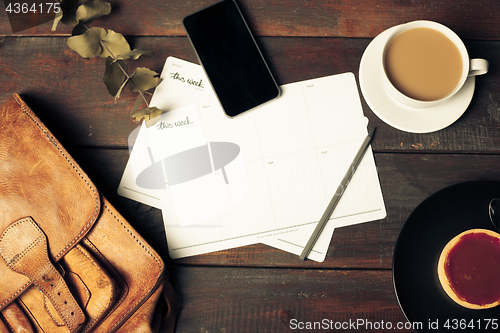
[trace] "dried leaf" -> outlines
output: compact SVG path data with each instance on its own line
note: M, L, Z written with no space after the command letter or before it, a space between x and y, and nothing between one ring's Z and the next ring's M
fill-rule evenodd
M122 34L115 32L111 30L107 30L107 33L102 40L105 45L102 52L99 56L103 58L111 57L115 57L118 55L127 53L131 51L130 47L128 43Z
M159 82L158 73L155 72L147 68L143 67L138 67L134 72L134 78L129 82L129 87L133 92L144 91L148 90L157 86Z
M60 21L64 24L71 26L76 26L79 22L76 18L76 12L78 8L86 2L86 0L64 0L64 1L61 5L62 13L63 11L63 16L61 20Z
M143 119L146 121L152 120L154 118L158 117L162 114L162 110L157 108L158 107L148 107L148 108L135 112L132 116L135 120L136 121L141 121L139 120Z
M84 58L91 58L99 55L103 53L103 49L101 45L101 41L106 35L106 30L102 28L97 27L93 27L86 31L81 35L69 37L67 41L67 45L72 49L78 53Z
M110 56L106 60L105 71L103 75L103 80L107 88L109 93L117 99L119 96L123 88L126 84L128 80L123 72L120 68L119 65L123 66L124 62L123 61L113 62L113 60Z
M142 96L140 95L142 94L139 94L133 108L131 113L134 114L137 112L143 101L144 101Z
M86 2L78 7L75 15L77 20L85 23L89 23L102 16L108 15L111 11L111 5L107 2L103 2L99 0L96 0L92 2Z
M55 14L55 17L53 22L52 29L50 30L55 31L56 29L58 24L61 20L63 16L63 11L61 10Z
M116 56L117 60L124 60L131 59L135 60L139 58L142 55L147 54L147 55L152 53L149 51L137 49L135 49L131 51L124 54L119 54L121 55Z
M115 100L120 98L121 93L124 88L128 82L129 78L127 78L122 84L119 88L118 91L114 97L115 97Z

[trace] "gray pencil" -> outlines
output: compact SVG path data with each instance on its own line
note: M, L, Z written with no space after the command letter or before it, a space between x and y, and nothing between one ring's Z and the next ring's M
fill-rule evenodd
M311 251L326 225L339 201L346 189L350 181L361 161L374 135L376 128L373 128L364 140L359 149L336 191L316 227L299 257L300 259L305 260Z

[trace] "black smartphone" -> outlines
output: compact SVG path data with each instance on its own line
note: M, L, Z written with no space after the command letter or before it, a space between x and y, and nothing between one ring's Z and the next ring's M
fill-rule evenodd
M232 117L280 96L280 90L273 77L265 61L251 32L234 0L224 0L184 18L183 25L222 107L227 116Z

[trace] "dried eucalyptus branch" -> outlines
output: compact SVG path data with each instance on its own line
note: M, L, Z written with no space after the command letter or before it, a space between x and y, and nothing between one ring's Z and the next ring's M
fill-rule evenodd
M122 90L128 85L130 90L139 94L136 102L132 110L132 116L137 122L142 119L149 120L161 115L162 111L155 107L150 107L145 95L147 91L156 87L159 83L158 73L144 67L137 67L132 74L128 74L124 68L125 60L136 60L141 56L151 52L138 49L131 50L130 46L122 34L99 27L88 27L89 23L102 16L108 15L111 11L111 4L98 0L91 1L83 0L61 0L60 5L62 10L56 14L52 30L56 29L59 22L73 27L72 36L67 41L68 46L84 58L90 58L97 57L106 58L103 79L109 93L117 99L121 96ZM146 102L147 108L139 110L142 102Z

